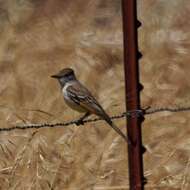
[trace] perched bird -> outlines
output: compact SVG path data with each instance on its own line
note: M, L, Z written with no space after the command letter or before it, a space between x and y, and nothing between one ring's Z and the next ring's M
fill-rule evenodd
M56 74L51 76L51 77L55 78L59 81L63 95L65 101L68 106L77 111L85 113L77 122L76 124L78 125L83 124L83 120L91 114L94 114L105 120L120 136L124 138L124 140L128 142L126 137L123 133L112 121L109 116L98 102L93 96L88 89L81 84L77 79L75 75L73 70L70 68L65 68L60 71L60 72Z

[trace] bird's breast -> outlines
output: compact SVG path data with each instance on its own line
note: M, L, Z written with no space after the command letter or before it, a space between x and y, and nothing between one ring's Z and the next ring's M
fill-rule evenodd
M71 99L67 91L67 88L71 85L73 84L67 84L63 87L62 91L65 102L68 106L74 110L75 110L79 112L86 112L86 109L85 109Z

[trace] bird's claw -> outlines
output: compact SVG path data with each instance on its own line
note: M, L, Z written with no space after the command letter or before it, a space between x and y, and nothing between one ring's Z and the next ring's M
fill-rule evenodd
M81 125L85 125L84 124L83 120L78 120L74 123L78 126Z

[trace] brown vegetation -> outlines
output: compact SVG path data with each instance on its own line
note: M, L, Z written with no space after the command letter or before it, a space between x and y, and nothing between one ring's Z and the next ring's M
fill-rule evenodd
M24 0L1 0L0 5L0 118L1 127L7 127L20 123L58 122L71 120L80 116L65 106L57 82L51 79L50 75L65 67L71 67L76 70L76 75L96 96L108 113L117 114L125 111L124 96L124 91L122 47L122 30L120 1L98 0ZM103 122L86 124L82 127L68 126L70 127L20 131L0 132L0 189L4 190L21 189L40 190L44 189L61 190L59 189L73 190L128 189L128 175L127 150L125 142ZM139 31L139 46L143 54L143 58L140 63L141 73L141 80L144 86L142 94L142 106L163 107L173 107L190 105L189 99L190 79L188 75L190 68L189 62L190 58L189 50L190 46L189 19L190 4L185 0L147 0L138 2L139 18L143 24ZM147 116L143 126L143 142L147 150L144 156L144 168L148 183L146 189L179 189L186 190L190 189L190 118L189 113L161 113ZM125 132L125 120L121 119L115 122Z

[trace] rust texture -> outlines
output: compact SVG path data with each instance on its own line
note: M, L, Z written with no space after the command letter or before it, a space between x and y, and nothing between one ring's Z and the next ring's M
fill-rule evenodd
M136 4L136 0L122 0L123 16L123 24L124 46L124 63L126 92L126 107L128 111L132 111L140 109L139 86L138 67L138 59L139 55L138 51L137 32L137 26ZM137 117L137 114L135 114L134 117L127 117L127 125L128 137L132 143L128 145L129 170L130 189L137 190L143 189L143 182L142 184L143 175L142 154L141 149L142 145L141 138L141 118ZM133 99L128 99L127 94L133 94Z

